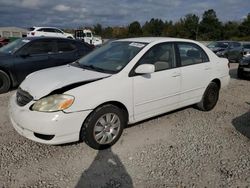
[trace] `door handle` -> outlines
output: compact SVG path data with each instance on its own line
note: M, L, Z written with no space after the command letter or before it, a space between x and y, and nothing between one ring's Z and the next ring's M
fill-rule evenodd
M182 74L178 73L174 73L173 72L172 77L178 77Z
M211 67L205 67L205 70L211 70Z

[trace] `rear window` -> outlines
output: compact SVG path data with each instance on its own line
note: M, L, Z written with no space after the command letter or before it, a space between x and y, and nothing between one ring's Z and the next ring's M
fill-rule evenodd
M36 29L33 27L29 28L28 27L28 31L34 31Z
M76 50L76 48L75 44L69 42L63 41L59 41L57 42L58 46L58 51L61 52L59 51L64 52L68 52Z

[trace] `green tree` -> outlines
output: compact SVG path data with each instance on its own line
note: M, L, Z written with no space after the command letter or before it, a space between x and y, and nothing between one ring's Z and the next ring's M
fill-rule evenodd
M156 19L152 18L149 22L147 21L142 28L143 32L143 35L146 36L162 36L164 28L164 22L160 19Z
M211 10L208 10L203 13L202 20L199 27L199 31L200 35L203 40L218 40L222 38L222 25L218 18L217 19L216 13L213 9L209 9Z
M162 36L169 37L175 37L176 35L174 25L172 21L165 21L163 30L162 35Z
M110 39L108 38L113 38L113 28L111 27L106 27L103 31L103 36L102 37L107 38Z
M142 29L140 23L137 21L135 21L131 23L128 27L128 36L131 37L137 37L142 35Z
M232 40L240 35L239 28L239 23L230 21L226 22L223 26L222 33L223 39L230 40Z
M99 24L94 25L94 32L97 36L98 35L102 36L103 32L103 30L102 25L98 23Z
M240 31L242 36L245 37L249 37L250 39L249 35L250 37L250 12L248 15L240 25L239 28Z
M193 14L187 14L183 20L182 19L182 23L184 28L185 33L184 37L186 38L193 39L197 39L198 32L199 26L199 17L197 15Z

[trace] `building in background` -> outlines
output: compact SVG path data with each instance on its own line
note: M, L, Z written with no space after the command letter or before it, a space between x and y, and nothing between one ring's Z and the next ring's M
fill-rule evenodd
M27 30L22 28L14 27L0 27L0 36L3 38L18 38L25 37L27 34Z

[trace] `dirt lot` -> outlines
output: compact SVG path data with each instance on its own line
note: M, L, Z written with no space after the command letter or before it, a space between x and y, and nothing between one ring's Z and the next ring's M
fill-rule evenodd
M250 187L250 81L236 79L236 72L237 64L233 64L230 73L232 78L227 89L221 91L220 99L215 109L210 112L201 112L191 107L185 108L132 126L126 129L119 142L113 148L103 151L95 151L83 143L77 143L60 146L48 146L30 141L16 133L12 127L8 118L7 108L9 97L13 92L0 96L0 187L108 187L200 187Z

